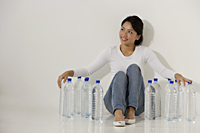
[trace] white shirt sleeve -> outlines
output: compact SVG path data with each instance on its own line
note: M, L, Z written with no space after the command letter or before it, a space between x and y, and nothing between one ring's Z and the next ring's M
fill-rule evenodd
M76 69L72 70L74 71L74 77L83 76L83 77L88 76L92 74L102 67L109 61L111 49L109 48L105 49L104 49L92 63L88 66L83 68Z
M168 69L164 66L160 63L162 62L160 62L155 54L151 49L147 48L145 50L145 58L147 63L158 73L163 77L166 78L174 78L175 74L177 73L173 71Z

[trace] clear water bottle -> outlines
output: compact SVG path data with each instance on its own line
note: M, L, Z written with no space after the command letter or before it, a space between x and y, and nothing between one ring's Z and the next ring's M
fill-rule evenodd
M175 84L174 85L177 91L177 106L176 119L177 119L181 120L183 112L182 109L183 111L183 94L182 87L178 85L180 84L177 83L177 80L175 80Z
M168 81L165 87L165 91L164 89L165 93L164 98L164 103L166 103L165 99L166 101L166 91L170 84L171 79L169 78L168 77ZM164 112L164 118L166 118L166 113L165 115L166 111L166 108L163 109L165 109Z
M152 85L152 80L148 80L148 84L145 89L145 118L149 120L154 120L155 118L155 101L156 103L155 99L156 91L154 87Z
M189 81L187 87L186 85L185 96L185 119L190 122L193 121L191 122L195 122L196 108L196 96L195 89L192 84L192 82L190 83Z
M69 78L68 78L64 88L64 95L63 110L63 116L67 118L72 118L74 114L74 87L71 81L73 79Z
M78 77L74 85L74 93L75 91L74 95L75 99L75 104L74 102L75 106L75 112L76 114L80 114L81 112L81 89L83 84L83 80L82 82L81 77Z
M59 114L62 115L63 115L63 109L64 95L64 89L65 85L62 80L61 84L60 95L59 109Z
M86 77L84 81L83 85L81 89L81 116L85 118L90 118L92 113L92 86L89 81L89 77Z
M100 80L96 80L96 84L93 89L92 92L92 119L95 120L100 121L98 120L102 121L103 119L103 89L100 84Z
M155 107L156 108L155 117L157 118L161 117L161 87L158 82L158 78L154 78L154 83L152 85L155 89L156 90L156 94L155 99L156 100Z
M172 81L170 81L170 85L168 85L167 89L166 87L165 100L165 116L166 114L165 119L168 121L174 121L176 117L177 103L177 91L175 87L174 86L174 82Z

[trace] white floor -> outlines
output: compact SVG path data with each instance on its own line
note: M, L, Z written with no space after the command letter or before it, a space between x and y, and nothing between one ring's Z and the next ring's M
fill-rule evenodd
M145 120L143 115L136 117L136 123L132 125L127 125L124 127L114 127L112 124L114 117L106 112L104 116L103 123L98 122L87 119L83 119L79 116L77 116L73 119L69 119L58 116L58 111L55 109L40 108L22 107L1 106L0 111L0 133L200 133L200 121L197 116L195 124L185 121L168 122L163 119L150 121L149 120Z

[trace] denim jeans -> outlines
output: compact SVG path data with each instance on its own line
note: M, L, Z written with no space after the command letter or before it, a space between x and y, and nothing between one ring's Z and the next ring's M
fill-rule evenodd
M104 102L105 106L110 113L114 115L114 111L117 109L122 109L124 116L126 112L126 108L131 106L135 108L135 114L136 116L144 112L144 89L145 89L142 75L139 66L135 64L131 64L127 69L126 75L125 73L121 71L117 72L113 78L108 90L106 94L105 93Z

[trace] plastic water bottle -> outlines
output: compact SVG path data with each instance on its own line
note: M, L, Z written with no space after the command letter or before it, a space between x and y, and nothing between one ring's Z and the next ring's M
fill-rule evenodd
M92 86L89 81L89 77L86 77L82 87L81 90L81 116L85 118L89 118L91 116L92 110Z
M72 118L74 114L74 87L71 81L73 79L69 78L68 77L67 82L64 88L64 95L63 110L63 116L65 116L67 118Z
M196 98L195 89L192 84L192 82L190 83L189 81L187 87L186 85L185 98L185 119L190 122L193 121L191 122L195 122L196 108Z
M174 86L174 82L172 81L170 81L170 85L168 85L167 89L166 87L165 100L165 119L169 121L174 121L176 117L177 103L177 91L175 87Z
M175 84L174 85L177 91L177 106L176 119L177 119L181 120L183 112L182 109L183 111L183 92L181 86L179 86L179 83L178 85L177 80L175 80Z
M152 85L155 89L156 90L156 94L155 99L156 100L155 107L156 108L155 111L155 117L157 118L161 117L161 87L158 82L158 78L154 78L154 83Z
M83 84L83 80L82 82L81 77L78 77L74 85L74 93L75 91L74 95L75 99L75 104L74 102L75 106L75 112L76 114L80 114L81 112L81 89Z
M60 96L59 110L59 114L62 115L63 115L63 109L64 95L64 91L65 83L64 85L63 80L61 83Z
M152 85L152 80L148 80L148 84L145 89L145 118L149 120L154 120L155 118L155 99L156 91L154 87Z
M103 119L103 89L100 84L100 80L96 80L96 84L93 89L92 92L92 119L95 120L100 121L98 120L102 121Z
M168 81L165 87L165 91L164 89L165 92L164 103L166 103L166 100L165 102L166 98L166 91L168 87L170 84L171 79L169 78L168 77ZM166 118L166 108L163 109L165 109L164 114L164 118Z

